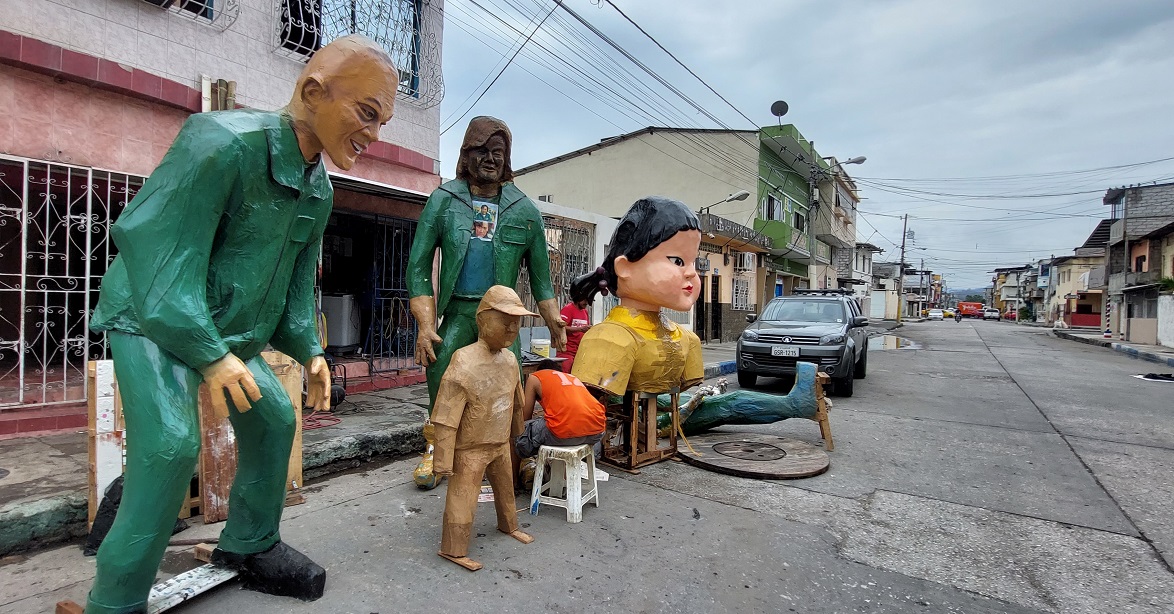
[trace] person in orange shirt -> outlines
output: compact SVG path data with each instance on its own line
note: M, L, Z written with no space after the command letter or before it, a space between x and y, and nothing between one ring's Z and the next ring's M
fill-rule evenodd
M544 360L539 365L539 369L526 378L524 403L522 409L524 424L522 432L517 438L515 444L515 462L520 463L520 459L534 457L542 445L555 446L593 445L597 457L600 452L600 443L606 427L605 409L602 403L593 396L578 378L562 371L559 364L552 360ZM534 411L536 403L541 403L544 415L534 418Z

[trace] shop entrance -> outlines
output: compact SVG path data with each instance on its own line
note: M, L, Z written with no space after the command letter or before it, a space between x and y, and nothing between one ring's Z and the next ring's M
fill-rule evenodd
M367 363L369 374L415 368L414 357L416 325L409 311L406 278L408 258L416 227L416 221L384 216L336 212L332 214L324 234L322 262L322 308L327 330L327 351L342 361L360 359Z

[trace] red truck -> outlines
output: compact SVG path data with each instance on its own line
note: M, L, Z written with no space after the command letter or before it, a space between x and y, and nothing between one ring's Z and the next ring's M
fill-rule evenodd
M963 317L983 318L983 304L978 302L959 302L957 308Z

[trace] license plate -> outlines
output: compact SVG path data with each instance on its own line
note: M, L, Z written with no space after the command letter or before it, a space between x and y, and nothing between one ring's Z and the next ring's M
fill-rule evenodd
M771 355L778 357L799 357L800 351L798 347L779 345L775 345L771 347Z

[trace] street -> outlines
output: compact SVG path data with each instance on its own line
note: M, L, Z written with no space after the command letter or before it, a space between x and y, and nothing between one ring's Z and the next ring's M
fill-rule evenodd
M522 513L521 524L537 541L525 546L495 531L492 503L480 504L471 556L486 565L472 574L436 556L445 488L421 493L409 483L414 458L379 464L309 485L306 504L286 509L282 538L329 569L326 597L312 604L261 595L229 584L173 612L567 612L604 611L663 612L1174 612L1174 408L1169 385L1129 377L1158 367L1104 349L1057 339L1045 330L1003 322L963 321L909 323L895 332L916 344L909 349L870 350L868 378L858 382L853 398L833 398L831 469L820 477L787 482L753 481L711 473L677 462L662 462L631 476L615 470L600 488L602 505L585 509L582 524L567 524L562 510L544 506L537 518ZM58 599L84 600L95 563L74 544L0 560L0 611L13 614L47 613ZM794 420L759 427L726 427L820 442L815 422ZM192 566L190 548L172 548L162 570L172 573ZM179 537L215 536L221 525L196 525ZM776 380L762 379L758 390L784 393Z

